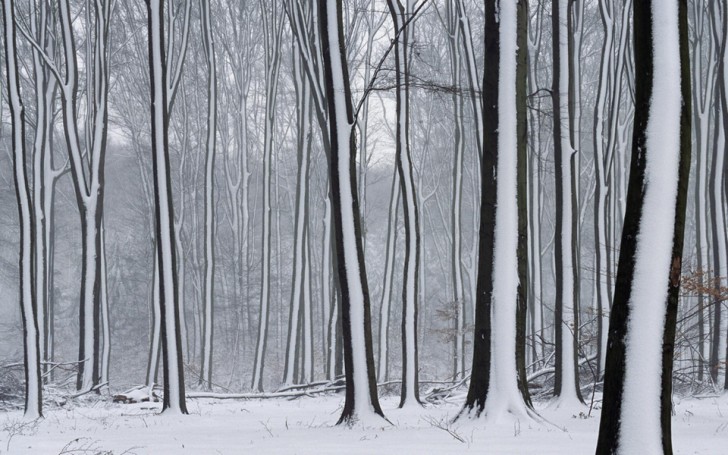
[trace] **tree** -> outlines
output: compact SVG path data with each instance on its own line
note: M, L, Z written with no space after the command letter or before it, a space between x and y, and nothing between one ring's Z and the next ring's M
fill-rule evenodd
M399 170L395 169L393 174L389 200L388 221L385 255L385 262L379 318L377 377L378 382L386 382L389 378L389 324L392 300L394 295L394 271L398 229L397 225L400 197Z
M687 0L634 2L633 10L635 65L635 118L628 192L615 292L610 321L603 404L597 450L598 454L627 453L672 453L670 421L671 416L672 366L681 269L690 158L690 80L687 39Z
M260 10L262 19L265 54L265 91L266 97L264 138L263 143L263 214L261 251L263 256L262 267L260 306L258 336L256 347L252 383L252 388L258 391L263 391L263 374L268 333L268 323L270 308L271 292L270 288L271 284L270 272L271 266L271 190L272 180L271 163L273 159L273 139L275 119L275 112L281 61L281 44L283 29L283 14L279 10L277 1L270 3L260 0Z
M306 288L306 270L310 266L305 259L309 236L308 194L309 190L310 166L310 159L312 143L311 94L310 84L303 71L300 53L294 49L293 57L294 79L296 97L298 134L297 139L297 153L298 171L296 184L293 271L290 309L289 314L287 347L283 383L287 385L295 383L297 362L299 346L298 341L301 329L299 322L308 317L310 320L310 294L305 292ZM310 358L310 346L304 339L304 368L300 369L309 382L312 378L313 363Z
M410 141L409 65L408 46L413 36L411 24L404 29L407 18L414 10L412 0L406 0L406 6L399 0L387 0L396 35L394 42L394 51L396 71L396 103L397 115L395 159L399 178L404 221L405 239L402 309L402 360L403 369L400 407L410 404L419 403L418 357L417 340L417 305L419 297L420 224L418 209L417 192L415 188Z
M163 18L164 0L146 0L148 18L149 72L150 70L152 152L156 221L157 256L160 270L159 289L164 386L163 412L187 413L185 398L184 373L182 358L182 346L180 334L180 311L178 297L174 220L169 159L168 130L169 125L167 67L164 52L164 23Z
M217 123L217 75L214 39L210 14L210 2L205 0L200 1L201 12L202 36L207 66L208 83L207 88L208 101L207 110L207 126L205 168L205 214L204 233L205 237L204 288L204 306L200 382L207 390L211 390L212 380L212 372L214 293L215 259L214 245L215 239L215 208L216 202L214 193L215 185L214 178Z
M483 89L483 157L481 167L481 198L476 311L472 376L463 412L475 417L483 415L495 420L506 411L525 418L530 414L528 401L524 401L525 379L517 365L517 333L519 301L525 291L525 283L520 283L520 270L526 259L521 233L525 226L525 178L525 160L526 118L525 114L527 7L524 1L502 3L499 8L495 0L485 1L485 66L493 70L484 72Z
M553 78L552 97L554 109L553 120L556 211L554 247L556 283L556 298L554 316L556 354L555 359L556 371L554 393L557 405L561 403L582 402L577 365L577 353L579 325L578 320L578 307L574 268L574 242L575 238L573 218L572 167L575 151L572 144L572 118L569 107L571 98L570 70L571 48L569 34L569 0L553 0L552 6L553 64Z
M23 332L25 386L25 418L32 419L42 417L42 394L38 316L33 273L34 234L36 227L34 221L26 168L25 123L25 114L20 92L20 81L18 65L14 0L3 0L3 24L7 87L12 129L12 151L15 191L19 215L20 250L18 260L20 281L19 286L20 293L19 298L22 320Z
M330 150L328 161L335 243L336 268L340 287L346 390L345 404L339 422L350 425L374 415L384 416L378 401L374 368L371 328L370 304L361 234L361 225L355 177L356 159L356 147L351 90L346 60L342 16L342 0L319 0L317 12L321 35L324 72L324 82L328 107Z
M465 376L465 353L464 349L465 315L464 287L462 272L462 209L463 187L463 161L465 150L465 134L463 122L464 112L464 101L458 92L454 90L452 95L454 116L454 155L452 177L452 198L450 218L450 226L452 238L451 255L451 270L453 282L453 303L455 310L455 339L453 357L453 377L457 379ZM452 75L452 85L456 87L460 86L461 78L461 58L459 44L459 39L461 23L458 19L455 0L449 0L446 4L446 19L448 38L448 45Z

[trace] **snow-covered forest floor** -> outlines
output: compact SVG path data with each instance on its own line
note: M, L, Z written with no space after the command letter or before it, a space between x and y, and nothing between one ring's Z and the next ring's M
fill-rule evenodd
M342 395L312 398L255 400L188 400L189 416L158 415L162 403L114 404L104 401L90 402L67 409L47 409L45 419L37 422L23 422L21 412L10 412L0 418L0 453L37 454L263 454L448 454L471 453L506 454L593 454L598 430L599 414L584 407L583 413L553 409L543 402L535 404L545 423L514 421L485 424L481 421L450 421L460 408L461 399L420 409L397 409L398 398L384 397L381 404L392 425L385 422L379 427L344 428L335 426L343 404ZM728 396L703 398L675 399L675 413L673 419L673 443L676 454L724 454L728 443Z

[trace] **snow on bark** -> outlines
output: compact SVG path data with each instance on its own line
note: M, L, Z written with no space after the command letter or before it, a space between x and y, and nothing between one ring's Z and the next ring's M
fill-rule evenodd
M600 1L599 6L604 32L604 39L601 52L599 81L594 116L594 161L596 182L595 189L594 222L594 240L595 257L594 264L595 272L594 297L596 309L598 333L598 345L597 374L601 375L605 362L607 343L608 315L609 302L606 276L608 272L607 259L606 206L608 187L605 165L604 128L604 117L608 115L606 108L608 100L608 80L612 70L613 58L614 24L612 13L611 2Z
M496 225L495 230L492 303L490 387L483 413L490 418L497 419L507 411L518 417L527 415L527 410L518 387L516 360L516 307L518 295L518 261L517 152L518 144L516 110L516 104L517 2L501 2L498 9L500 45L498 89L498 144Z
M464 109L462 97L458 93L454 93L452 98L455 119L454 138L454 155L452 175L452 206L450 215L450 226L452 237L450 264L453 282L453 299L452 304L456 314L455 321L455 337L453 359L453 375L454 379L462 378L465 373L464 337L465 319L464 286L462 268L462 223L463 173L463 157L465 152L464 129L463 123ZM447 5L450 61L451 65L453 86L459 86L461 81L461 56L458 41L460 22L456 16L455 6L449 1Z
M271 292L271 251L272 247L271 236L271 199L272 173L271 168L273 157L273 138L275 122L275 110L281 59L280 43L283 23L275 4L271 13L266 10L266 5L261 2L261 12L263 28L265 55L265 99L266 99L263 149L263 205L261 250L263 255L261 285L259 321L252 382L252 389L263 392L263 374L268 334L268 323L270 310Z
M293 72L296 95L299 133L297 139L298 169L295 202L295 210L292 283L289 317L287 346L283 381L283 385L290 385L295 383L295 368L298 349L298 341L300 314L304 299L308 299L308 305L303 304L307 310L310 306L310 300L305 291L306 283L305 276L307 268L307 255L303 252L307 249L308 239L308 226L307 205L310 158L311 120L310 122L311 96L310 85L303 72L299 53L294 49L293 56ZM309 343L305 343L307 350ZM298 46L294 41L294 47Z
M384 279L381 299L379 319L379 338L378 351L377 376L378 382L386 382L389 378L389 323L394 284L394 263L397 239L397 219L400 195L399 173L395 168L390 193L389 212L384 274Z
M109 310L107 267L105 241L105 228L102 221L101 228L100 257L100 267L101 271L100 280L100 313L102 341L100 352L100 362L99 387L109 389L109 377L111 354L111 324Z
M325 60L331 141L330 163L336 167L329 171L335 179L330 180L335 203L338 195L338 204L333 205L337 239L339 280L341 288L344 325L349 330L349 346L345 351L347 374L347 400L340 422L345 423L361 422L365 424L378 421L376 415L383 416L378 401L374 381L373 360L370 328L368 322L368 295L365 290L366 278L357 223L356 185L352 180L356 150L354 146L351 98L343 44L340 39L343 34L340 15L341 0L327 0L318 6L322 24L324 61Z
M86 6L93 9L88 14L85 29L86 36L95 36L94 40L86 40L86 65L93 65L93 71L86 71L86 83L87 103L94 108L85 110L83 119L78 119L79 75L73 23L73 14L68 0L59 1L60 32L65 73L62 78L57 67L49 59L45 59L49 69L60 84L61 106L66 143L75 193L81 219L82 264L79 319L80 323L78 390L89 391L99 383L99 346L100 340L98 323L100 316L101 263L100 259L101 223L103 216L104 165L105 161L108 119L108 101L109 57L107 48L109 37L108 24L111 7L111 1L99 1Z
M677 0L653 2L651 6L653 65L652 88L646 136L644 200L638 234L626 340L623 402L621 412L619 452L624 453L663 454L661 424L662 354L671 266L679 178L681 133L681 66Z
M719 293L723 280L726 275L726 238L725 207L723 201L723 187L726 139L724 129L720 126L723 120L722 103L716 101L715 118L717 127L714 148L713 161L711 169L710 205L713 216L711 224L711 231L713 246L713 276L718 277L714 287ZM721 300L714 297L711 303L714 305L713 312L713 326L710 356L710 372L712 381L717 384L720 365L720 359L725 351L723 343L724 339L724 314Z
M205 238L204 287L204 308L201 365L199 382L207 390L211 390L212 380L213 330L215 258L214 250L215 234L215 197L214 193L215 185L214 179L216 144L217 120L217 80L215 51L209 2L203 0L201 4L203 39L207 68L207 93L208 97L207 110L207 127L205 165L205 217L204 234Z
M150 344L146 372L146 385L149 391L150 397L154 386L157 379L159 361L161 338L161 308L160 299L159 276L160 272L158 255L156 254L157 242L154 242L155 253L154 258L153 273L152 300L150 334Z
M167 86L165 79L163 16L163 0L147 0L148 16L150 75L152 94L152 146L156 210L157 250L160 273L159 285L160 293L162 342L164 365L164 392L163 413L187 413L185 401L184 376L179 328L179 310L177 292L172 198L168 156L168 136Z
M417 305L419 281L418 271L419 253L419 220L417 196L415 189L410 147L409 128L409 67L407 54L409 39L412 35L412 25L410 24L405 32L399 34L394 44L397 90L397 104L396 149L395 158L400 181L403 206L405 237L405 249L403 285L402 348L403 369L402 380L402 390L400 407L419 403L417 335ZM388 6L397 32L401 29L412 10L411 2L407 0L406 7L398 0L388 0Z
M19 213L20 248L18 261L20 281L19 285L23 335L25 383L25 407L24 418L35 419L42 416L42 394L40 362L39 332L36 299L33 290L33 236L34 226L28 181L26 173L25 124L25 116L20 91L20 86L17 51L14 3L13 0L3 0L4 42L8 97L12 128L12 150L15 190Z
M574 151L571 139L571 117L568 104L569 96L569 63L570 55L568 17L569 11L569 0L554 0L552 14L554 14L554 47L558 48L558 58L554 57L555 86L558 102L555 108L558 112L554 114L554 118L558 117L558 130L554 132L561 145L556 147L555 153L559 154L560 162L556 175L557 215L557 240L555 249L557 273L557 311L561 316L561 321L557 321L557 374L554 406L577 406L582 402L578 394L579 383L576 376L575 353L576 345L575 308L574 293L575 289L572 239L573 241L572 177L572 169L571 162Z

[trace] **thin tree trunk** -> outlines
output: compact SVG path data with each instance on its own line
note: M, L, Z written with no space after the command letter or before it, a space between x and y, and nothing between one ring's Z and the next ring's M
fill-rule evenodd
M280 48L283 21L275 2L269 5L261 1L260 5L263 25L264 29L266 77L265 84L266 98L264 139L263 146L263 212L261 253L263 257L258 335L256 347L252 383L251 387L258 391L263 391L263 374L268 334L268 323L270 312L271 291L270 287L271 283L270 273L271 265L271 192L272 180L271 166L273 158L273 139L275 120L277 90L281 59ZM266 7L272 7L272 12L266 11Z
M36 246L34 240L35 223L26 168L25 125L25 114L20 92L20 76L18 66L14 3L14 0L3 0L3 19L5 58L7 81L7 93L9 102L12 131L12 155L15 189L19 219L20 247L18 259L19 273L19 298L23 330L25 396L24 419L36 419L42 417L42 393L38 315L38 310L34 286L33 267L33 256Z
M205 277L204 286L204 310L202 342L201 363L199 383L206 390L212 390L212 359L213 351L215 254L214 250L215 238L215 197L214 193L215 185L214 179L217 124L217 78L215 49L209 1L201 0L201 12L202 36L207 66L207 127L205 169L205 250L204 273Z
M553 118L556 214L554 248L556 277L555 328L555 343L556 347L554 396L558 398L557 404L563 402L568 406L582 402L580 390L577 363L578 331L575 295L573 251L572 170L572 156L574 152L571 142L571 116L569 110L569 63L571 56L569 42L568 13L569 0L553 0L552 7L553 60L553 82L552 95L554 110Z
M178 297L177 276L173 206L171 182L169 166L168 128L169 124L168 87L166 81L166 66L164 56L164 23L163 18L164 0L147 0L150 82L151 80L152 146L156 223L157 254L160 272L159 287L161 318L161 332L163 361L164 391L163 412L187 414L185 399L184 372L182 357L182 346L180 334L180 311Z

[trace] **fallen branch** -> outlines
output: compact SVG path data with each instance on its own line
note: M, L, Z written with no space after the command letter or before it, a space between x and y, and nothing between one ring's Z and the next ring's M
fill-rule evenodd
M312 396L316 394L323 394L343 390L347 387L344 385L327 387L311 390L292 391L265 393L226 393L204 392L187 392L186 397L190 399L239 399L243 400L262 399L287 398L297 398L305 396Z

